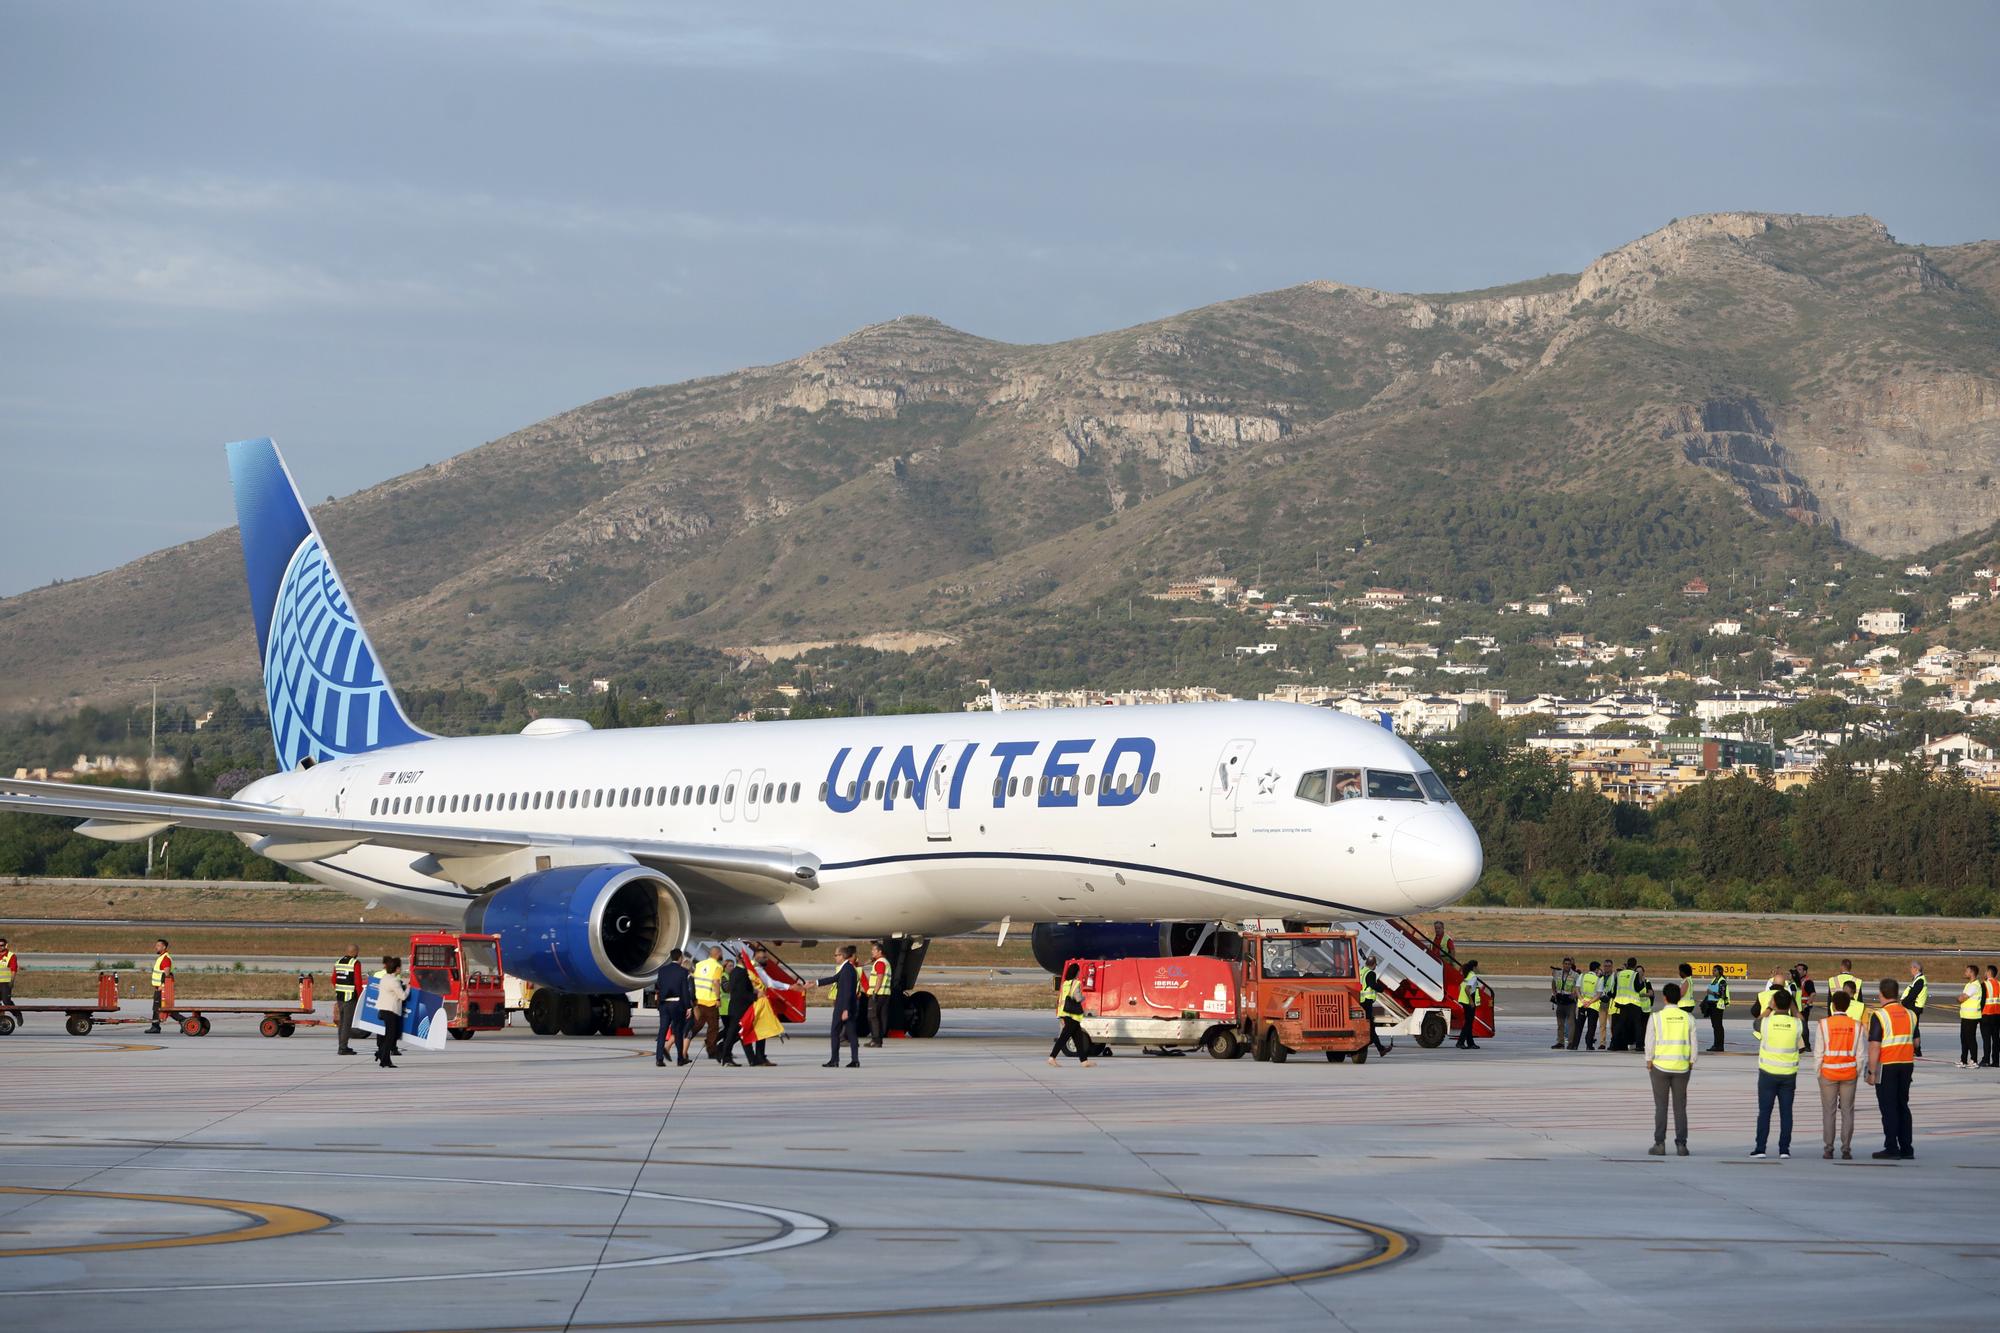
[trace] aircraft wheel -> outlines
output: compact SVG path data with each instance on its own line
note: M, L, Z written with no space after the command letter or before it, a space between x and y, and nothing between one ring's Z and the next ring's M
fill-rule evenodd
M266 1038L276 1038L280 1032L280 1022L274 1017L267 1016L261 1020L258 1028L260 1035ZM198 1031L189 1030L198 1026L193 1019L185 1021L182 1028L190 1035L198 1035Z
M911 994L908 1001L907 1034L914 1038L934 1038L940 1030L942 1016L940 1003L932 993L919 991Z
M199 1027L199 1032L195 1035L205 1036L209 1034L212 1028L212 1021L204 1015L198 1019Z
M591 1035L595 1030L595 1016L593 1010L592 997L580 995L563 995L558 998L556 1013L562 1035L576 1037Z
M13 1015L8 1013L0 1013L0 1036L10 1035L15 1029L16 1021Z
M1224 1060L1237 1058L1242 1052L1242 1044L1233 1028L1219 1027L1209 1033L1204 1043L1207 1052L1213 1059Z
M631 1026L633 1007L630 998L622 993L609 997L608 1004L610 1014L609 1025L602 1030L603 1035L612 1036Z
M1448 1035L1449 1025L1447 1017L1440 1011L1433 1010L1427 1013L1422 1020L1417 1037L1418 1044L1422 1047L1429 1049L1441 1046Z
M70 1035L82 1037L89 1034L94 1024L92 1018L86 1014L73 1014L68 1017L65 1026L67 1031Z
M296 1033L296 1024L289 1021L285 1021L280 1023L278 1031L278 1035L283 1038L290 1038Z
M546 990L537 990L531 997L526 1011L528 1025L535 1035L552 1035L559 1031L559 1019L557 1013L557 994Z
M449 1031L452 1039L462 1041L470 1040L475 1034L472 1029L450 1028Z
M1273 1063L1285 1063L1290 1053L1289 1049L1281 1043L1276 1028L1267 1029L1264 1045L1264 1060Z

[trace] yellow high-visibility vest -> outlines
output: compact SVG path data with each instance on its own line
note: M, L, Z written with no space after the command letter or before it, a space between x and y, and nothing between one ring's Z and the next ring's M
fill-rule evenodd
M0 983L10 983L14 980L17 965L15 952L11 950L0 950Z
M1843 972L1834 975L1829 980L1829 986L1832 993L1839 993L1842 988L1849 983L1853 983L1855 995L1858 999L1862 995L1860 979L1851 973Z
M1685 1012L1693 1012L1699 1003L1692 990L1693 980L1691 976L1683 982L1683 994L1675 1006Z
M1766 1018L1760 1041L1758 1064L1760 1071L1780 1076L1797 1074L1800 1060L1799 1039L1801 1028L1800 1020L1790 1014L1773 1014Z
M1598 1006L1598 997L1600 990L1601 980L1595 972L1582 973L1580 984L1581 1008L1595 1010Z
M1661 1010L1655 1018L1656 1024L1652 1064L1655 1069L1668 1073L1680 1073L1689 1071L1692 1061L1692 1020L1687 1011L1676 1006L1670 1006Z
M342 956L335 965L335 988L337 997L344 1000L353 998L357 991L357 981L359 974L358 958L353 956Z
M1639 1004L1639 996L1636 987L1636 972L1632 969L1619 969L1615 975L1615 993L1613 1001L1614 1007L1632 1006Z
M1066 1008L1067 1003L1072 997L1076 997L1080 1005L1080 981L1072 977L1061 984L1056 1001L1056 1012L1059 1017L1067 1016L1076 1017L1081 1015L1069 1015Z
M1962 1020L1981 1018L1984 996L1984 988L1978 980L1966 982L1963 989L1959 1009L1959 1015Z
M722 961L714 959L703 959L692 969L696 1004L711 1007L717 1004L720 993L720 984L725 970Z
M163 952L157 955L152 966L150 977L150 985L156 989L162 987L164 978L172 973L173 969L170 953Z
M1468 972L1463 974L1458 993L1458 1000L1461 1006L1469 1011L1477 1006L1479 991L1479 982L1476 972Z
M1927 976L1919 970L1904 995L1904 1003L1906 1007L1920 1014L1927 1006L1928 996Z

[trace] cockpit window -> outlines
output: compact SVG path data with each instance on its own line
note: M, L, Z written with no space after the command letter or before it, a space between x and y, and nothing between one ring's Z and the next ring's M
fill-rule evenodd
M1430 770L1420 770L1416 775L1425 793L1432 801L1444 804L1454 803L1445 785L1435 772Z
M1422 801L1425 794L1412 773L1367 770L1367 796L1376 799L1407 800Z
M1300 799L1321 804L1328 803L1328 773L1324 770L1314 770L1301 775L1295 794Z
M1333 769L1330 774L1332 795L1335 801L1359 798L1364 794L1361 769Z

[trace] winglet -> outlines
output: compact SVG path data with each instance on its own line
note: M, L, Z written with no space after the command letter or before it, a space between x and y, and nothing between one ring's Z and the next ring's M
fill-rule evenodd
M398 703L297 488L272 439L262 438L229 443L226 447L275 748L282 769L430 738L411 724Z

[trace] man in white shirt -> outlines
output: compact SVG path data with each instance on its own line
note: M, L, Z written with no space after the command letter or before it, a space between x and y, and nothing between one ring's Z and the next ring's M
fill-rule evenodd
M1649 1155L1664 1156L1669 1103L1670 1099L1675 1129L1675 1151L1678 1156L1689 1156L1686 1098L1691 1072L1700 1050L1693 1036L1693 1015L1679 1005L1681 986L1670 982L1663 989L1665 1004L1651 1013L1645 1030L1644 1053L1652 1089L1655 1109L1654 1140Z

